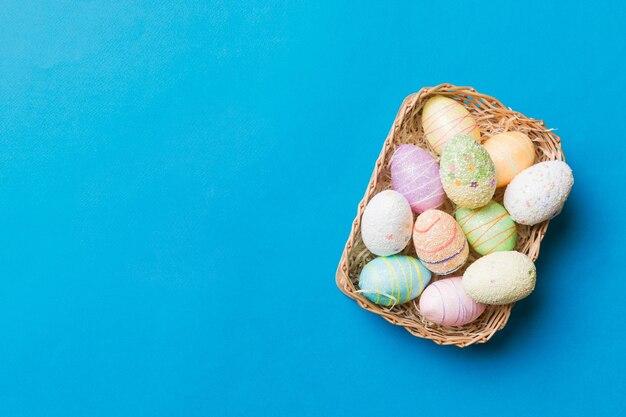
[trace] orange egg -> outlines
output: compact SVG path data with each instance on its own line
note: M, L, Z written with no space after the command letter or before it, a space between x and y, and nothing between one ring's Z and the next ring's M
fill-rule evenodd
M519 132L505 132L496 135L488 139L483 145L494 163L496 176L496 187L503 187L510 183L513 178L520 172L534 164L535 152L534 145L526 134Z
M465 263L469 254L469 249L466 238L459 225L451 215L439 210L433 209L426 211L418 216L413 229L413 240L417 255L425 267L436 274L445 275L455 271Z

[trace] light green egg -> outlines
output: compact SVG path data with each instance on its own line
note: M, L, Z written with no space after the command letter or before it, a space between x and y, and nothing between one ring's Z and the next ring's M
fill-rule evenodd
M481 207L487 204L492 198L496 188L495 173L495 167L487 151L471 136L463 135L451 139L444 148L440 163L440 175L443 188L447 195L457 206L471 209Z
M384 257L377 257L364 266L359 277L360 292L371 301L377 304L389 307L409 301L418 297L431 280L431 272L423 266L419 260L409 256L399 255Z
M455 218L461 227L471 247L479 254L484 255L494 252L501 251L510 251L515 247L517 236L516 224L503 206L492 200L485 206L475 209L469 209L461 208L456 211Z

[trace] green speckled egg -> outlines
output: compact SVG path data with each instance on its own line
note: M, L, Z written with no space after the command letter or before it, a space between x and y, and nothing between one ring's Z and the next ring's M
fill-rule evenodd
M470 136L462 135L451 139L444 148L440 163L440 176L444 190L449 198L459 207L472 209L484 206L491 200L496 188L494 164L486 150Z
M494 252L503 251L509 251L515 248L517 236L516 224L503 206L494 201L490 201L487 205L476 209L471 209L461 208L456 211L455 217L467 239L471 247L479 254L484 255Z

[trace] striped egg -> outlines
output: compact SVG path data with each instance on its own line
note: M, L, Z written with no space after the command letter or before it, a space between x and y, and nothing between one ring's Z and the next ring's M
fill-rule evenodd
M485 149L470 136L457 136L447 143L440 160L440 175L442 184L446 194L458 207L473 208L481 207L490 201L495 191L495 169L494 165Z
M425 137L437 154L441 154L447 142L454 137L460 135L469 135L479 142L481 139L479 127L475 120L464 106L455 100L438 95L431 98L425 103L422 114L422 124Z
M391 160L391 178L394 189L404 195L408 201L413 212L418 214L430 209L440 207L444 202L446 197L441 184L439 173L439 167L435 158L427 151L417 146L408 144L403 144L398 147L394 153Z
M431 274L420 261L410 256L395 255L387 257L378 257L367 263L362 270L359 277L360 292L371 301L379 305L392 306L406 302L416 298L421 294L425 286L430 282Z
M417 255L427 269L437 274L444 275L454 272L466 262L469 252L469 248L465 236L460 227L451 215L439 210L432 209L424 212L417 217L413 230L413 240Z
M494 136L488 139L483 145L491 158L495 166L496 186L497 188L505 186L520 172L533 164L535 156L535 150L532 142L526 134L519 132L505 132Z
M465 209L461 208L456 211L455 217L465 235L470 246L479 254L484 255L494 252L511 250L515 247L517 236L517 231L515 223L509 214L503 206L492 200L489 204L477 209Z
M428 320L434 323L445 326L461 326L469 323L475 320L484 312L486 305L477 302L467 295L463 287L461 277L453 277L440 280L433 283L426 288L420 298L419 303L420 313Z

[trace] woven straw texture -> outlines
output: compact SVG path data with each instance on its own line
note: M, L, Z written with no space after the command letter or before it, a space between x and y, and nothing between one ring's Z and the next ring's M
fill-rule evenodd
M437 344L463 347L476 343L485 343L507 323L513 304L498 306L489 306L479 319L464 326L450 327L439 326L424 319L419 312L418 299L396 306L390 309L374 304L357 292L359 275L364 265L375 257L365 247L361 238L360 222L364 209L371 198L380 191L392 188L390 176L390 159L399 144L415 144L430 151L437 158L424 137L421 122L421 113L426 100L435 95L441 95L460 101L479 124L483 142L487 138L505 131L519 131L528 135L535 145L535 163L551 160L565 160L561 147L561 141L542 121L529 118L504 106L501 102L470 87L460 87L449 84L442 84L435 87L426 87L406 98L402 104L375 165L374 171L363 198L359 204L357 213L336 274L336 282L339 289L365 309L381 316L389 322L403 327L413 335L431 340ZM517 225L518 235L516 250L528 255L533 261L537 259L541 242L546 232L549 221L532 226ZM479 255L471 250L469 259L463 268L452 275L459 276ZM451 214L455 211L454 206L448 199L441 209ZM505 187L496 190L494 199L502 204ZM416 257L413 244L409 243L402 254ZM433 282L443 277L433 275Z

